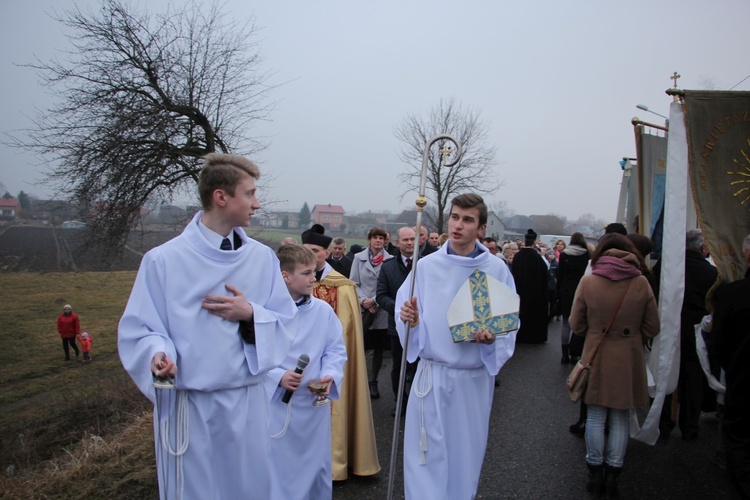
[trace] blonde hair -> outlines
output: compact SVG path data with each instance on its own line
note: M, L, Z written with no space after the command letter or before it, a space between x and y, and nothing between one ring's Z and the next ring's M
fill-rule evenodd
M221 189L233 197L236 186L242 179L244 173L255 179L260 179L260 171L256 164L243 156L218 153L210 153L203 157L204 162L200 174L198 186L202 206L204 210L210 208L213 200L213 194L216 189Z
M308 248L297 244L293 244L289 243L281 246L277 252L277 256L279 260L281 270L288 273L293 273L295 270L297 265L315 265L317 262L316 254Z

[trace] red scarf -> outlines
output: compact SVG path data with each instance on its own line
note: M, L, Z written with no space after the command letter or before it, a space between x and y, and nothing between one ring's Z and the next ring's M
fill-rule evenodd
M384 252L382 251L376 255L372 256L372 251L373 250L369 249L370 256L370 260L373 266L377 266L381 264L384 258Z

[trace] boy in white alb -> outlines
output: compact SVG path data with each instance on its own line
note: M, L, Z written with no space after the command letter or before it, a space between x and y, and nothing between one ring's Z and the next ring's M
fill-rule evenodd
M243 228L249 225L251 216L260 206L256 197L255 179L260 175L256 165L240 156L213 153L206 156L198 186L204 211L198 212L181 235L148 252L143 259L119 327L118 348L123 365L143 393L156 404L154 423L158 478L161 499L188 498L214 499L269 498L270 490L268 407L263 384L268 371L282 363L294 339L284 327L298 312L287 291L278 268L278 260L271 249L247 237ZM173 379L175 389L154 389L152 377Z
M330 499L332 495L331 448L331 406L312 406L316 397L306 387L311 379L319 379L328 385L323 395L337 400L343 377L343 371L347 358L341 324L333 309L325 302L312 296L317 258L312 250L295 244L286 244L277 251L283 277L292 298L297 305L298 314L288 327L297 334L285 361L281 366L270 371L266 380L267 393L270 398L270 417L271 441L270 458L272 485L271 499L283 500L304 499ZM309 357L309 363L301 374L295 372L299 357L304 354ZM282 399L287 390L293 393L287 404Z
M406 499L430 498L471 499L475 497L486 447L495 376L514 352L516 332L495 336L483 330L474 331L474 342L453 343L446 313L459 289L473 272L478 269L495 278L515 292L514 280L506 264L492 255L476 238L486 227L487 208L481 197L475 194L465 194L453 198L449 221L449 240L437 251L418 261L413 299L409 297L411 273L397 292L396 303L402 305L395 324L403 346L405 341L406 323L412 323L406 357L409 362L420 360L408 400L404 436L404 474Z

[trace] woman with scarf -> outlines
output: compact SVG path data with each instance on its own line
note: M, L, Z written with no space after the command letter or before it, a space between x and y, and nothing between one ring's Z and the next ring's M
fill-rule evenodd
M369 389L371 398L376 399L380 397L378 387L378 373L382 365L383 350L390 342L387 331L388 325L388 314L386 310L379 307L375 299L377 292L377 283L382 263L393 257L384 250L386 231L378 227L373 227L368 234L368 248L354 255L351 271L350 278L355 284L363 316L363 327L366 349L373 349L372 368L369 380Z
M589 471L588 490L596 495L603 493L610 497L616 495L618 477L622 470L629 437L629 409L649 404L643 344L659 333L659 321L655 297L647 280L641 273L642 259L633 245L625 236L613 233L602 238L592 259L592 274L582 278L575 295L570 317L570 324L575 334L586 337L581 360L591 366L584 400L588 407L585 436L587 449L586 460ZM605 448L605 423L609 427Z
M561 251L558 259L557 282L557 291L563 323L561 328L562 364L566 364L571 362L569 350L569 346L571 339L571 329L568 321L576 289L587 268L590 256L586 240L580 232L576 232L571 235L570 244ZM556 249L561 246L556 245Z

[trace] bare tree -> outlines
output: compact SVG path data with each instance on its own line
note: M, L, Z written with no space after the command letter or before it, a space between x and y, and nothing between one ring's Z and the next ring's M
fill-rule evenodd
M439 232L443 232L445 227L445 214L452 198L456 195L469 191L481 194L490 194L499 187L494 171L496 149L487 144L488 125L480 119L480 112L465 108L453 99L441 100L438 105L431 109L426 116L416 115L409 115L396 127L394 135L405 144L399 155L401 160L408 165L407 170L399 176L407 187L401 197L418 189L421 174L423 153L427 140L438 134L449 134L462 144L463 156L459 164L449 169L441 166L439 148L433 148L427 168L427 198L436 205L435 224Z
M561 235L566 234L565 229L567 224L567 220L563 215L548 214L546 215L531 215L530 217L533 221L535 231L539 234L554 234Z
M67 10L52 16L66 27L72 47L65 58L25 65L37 71L43 85L52 90L57 99L48 109L39 111L32 128L10 138L15 145L34 151L53 166L47 181L85 209L91 241L105 242L109 249L118 249L138 219L142 207L151 199L167 200L197 181L203 155L215 151L248 154L261 149L264 145L249 135L255 121L266 119L272 105L267 102L268 75L261 72L255 39L258 30L251 22L228 21L216 4L206 7L194 0L182 7L171 5L159 14L138 11L126 0L102 0L98 10Z
M591 229L594 234L603 229L607 225L607 221L603 219L597 217L590 213L583 213L579 218L572 222L572 225L582 227L587 227Z
M508 205L507 200L497 200L489 204L489 209L494 212L497 217L502 220L503 220L516 214Z

